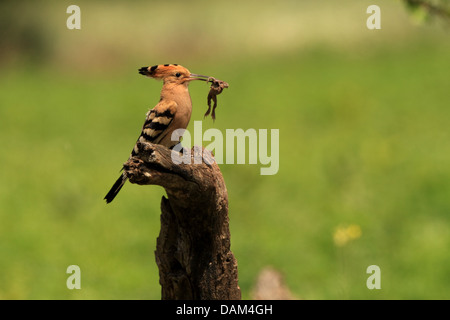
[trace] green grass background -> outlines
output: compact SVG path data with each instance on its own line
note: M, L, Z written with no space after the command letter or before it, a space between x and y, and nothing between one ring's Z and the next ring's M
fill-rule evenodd
M400 1L378 1L382 11L382 30L370 31L365 27L367 1L328 1L188 2L137 2L131 6L123 2L79 2L82 12L82 30L68 30L65 25L67 3L23 4L19 11L34 16L32 29L43 44L37 49L3 47L0 80L0 299L160 299L160 289L154 253L159 227L159 205L164 189L127 184L113 203L107 206L102 199L113 184L139 133L146 111L158 102L161 83L141 77L136 71L140 66L164 63L180 63L195 73L211 75L228 82L231 87L218 97L217 120L203 119L203 129L280 129L280 170L275 176L260 176L260 165L220 165L228 190L232 250L239 264L239 282L244 298L249 299L258 273L267 265L280 270L297 299L450 299L450 163L449 54L448 27L437 22L415 24ZM206 107L207 84L194 82L189 86L194 106L192 120L202 120ZM360 226L362 235L343 246L336 246L332 237L337 228L353 224ZM66 289L66 268L73 263L81 267L81 290ZM381 268L381 290L366 289L366 268L373 263ZM17 18L13 23L24 26L29 20Z

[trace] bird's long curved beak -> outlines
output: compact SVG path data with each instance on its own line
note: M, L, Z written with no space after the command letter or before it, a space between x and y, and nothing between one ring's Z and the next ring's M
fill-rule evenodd
M196 74L192 74L191 72L189 80L192 81L192 80L196 80L209 81L207 80L211 77L208 76Z

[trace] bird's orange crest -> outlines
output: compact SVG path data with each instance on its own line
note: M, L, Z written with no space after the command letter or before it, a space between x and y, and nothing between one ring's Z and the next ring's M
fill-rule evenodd
M182 66L177 64L166 64L162 65L156 65L149 67L143 67L139 69L139 73L156 79L163 79L170 76L187 77L191 74L189 70Z

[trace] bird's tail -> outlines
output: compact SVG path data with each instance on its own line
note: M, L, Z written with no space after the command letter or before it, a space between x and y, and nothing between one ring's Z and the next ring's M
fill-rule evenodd
M127 178L123 173L117 180L114 184L110 190L104 198L106 201L106 203L110 203L114 199L121 189L127 180Z

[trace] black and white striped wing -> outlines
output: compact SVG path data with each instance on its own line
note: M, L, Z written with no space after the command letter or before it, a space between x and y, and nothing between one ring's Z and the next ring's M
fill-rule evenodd
M144 124L138 141L142 142L146 142L158 144L165 136L168 132L167 128L168 129L174 118L174 114L169 110L163 112L159 112L152 108L147 114L146 120ZM134 156L138 153L138 151L136 144L131 155Z

